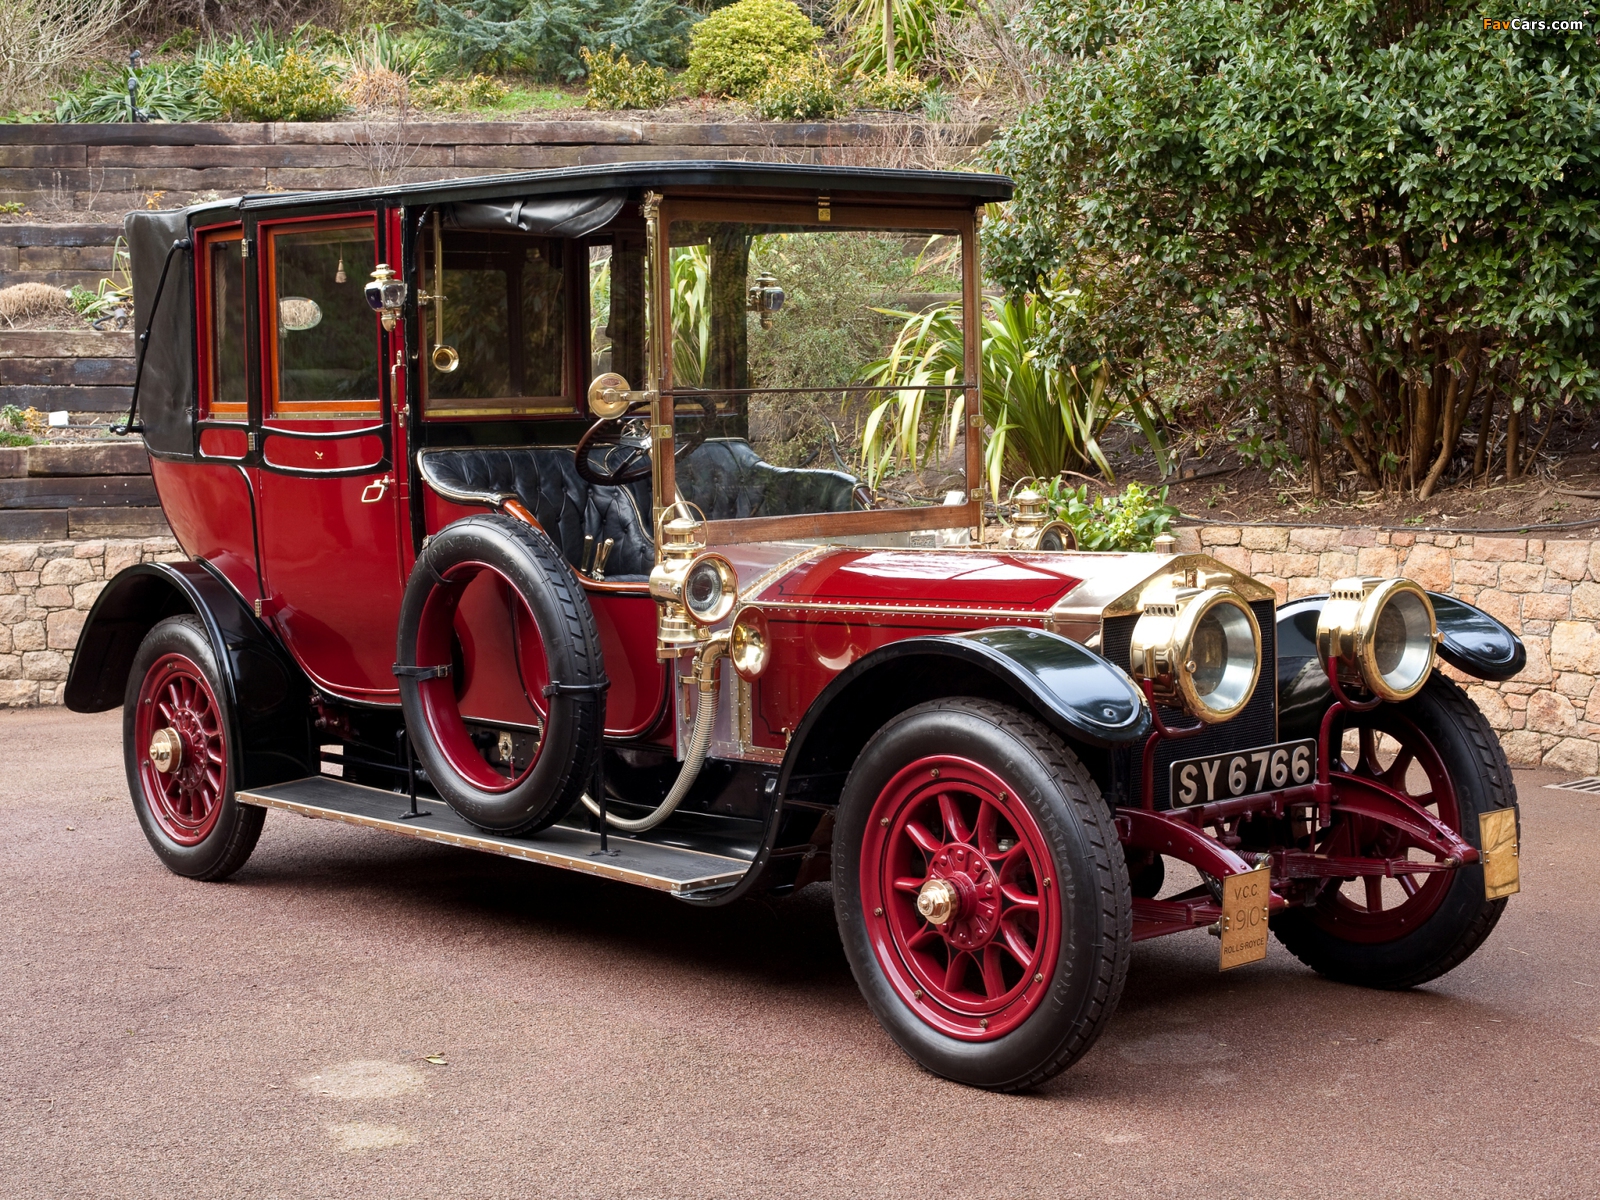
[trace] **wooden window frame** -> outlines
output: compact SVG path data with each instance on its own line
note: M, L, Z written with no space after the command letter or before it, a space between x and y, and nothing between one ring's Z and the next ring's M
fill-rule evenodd
M296 218L260 223L257 228L261 265L259 269L261 294L260 315L263 378L262 413L264 419L293 420L329 420L381 418L383 414L382 371L385 356L382 332L375 313L373 317L373 334L378 396L372 399L346 400L281 401L279 394L279 355L276 256L277 236L323 230L366 229L371 232L374 261L378 261L378 214L374 211L359 212Z
M197 342L200 419L247 421L249 413L248 372L246 367L246 399L239 402L217 402L216 359L213 348L217 324L213 306L210 252L214 244L244 241L243 222L207 227L195 231L200 251L195 255L198 335ZM243 311L244 343L237 348L248 362L248 268L239 300Z

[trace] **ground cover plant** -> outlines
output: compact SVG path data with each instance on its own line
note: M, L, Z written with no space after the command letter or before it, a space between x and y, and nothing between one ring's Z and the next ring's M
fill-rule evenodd
M790 70L811 59L823 32L790 0L740 0L724 8L718 9L695 26L690 38L687 81L694 90L713 96L752 99L761 91L774 71Z

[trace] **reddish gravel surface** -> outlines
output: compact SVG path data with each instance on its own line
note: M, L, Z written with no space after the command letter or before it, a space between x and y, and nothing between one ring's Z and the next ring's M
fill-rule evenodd
M1480 954L1430 988L1394 995L1339 987L1311 975L1274 943L1268 962L1219 977L1215 942L1199 933L1137 946L1127 992L1109 1032L1080 1065L1033 1096L993 1096L924 1075L881 1034L858 996L837 941L827 889L705 913L643 891L376 833L272 814L254 859L228 884L195 884L167 873L145 846L124 791L117 717L38 711L0 715L0 1029L0 1191L9 1197L724 1197L1030 1197L1596 1196L1600 1185L1600 936L1594 924L1600 798L1541 788L1557 776L1523 771L1525 888Z

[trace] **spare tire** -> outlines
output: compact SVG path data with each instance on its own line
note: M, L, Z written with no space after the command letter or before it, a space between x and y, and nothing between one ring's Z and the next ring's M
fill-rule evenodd
M508 835L529 834L561 819L577 801L592 779L602 744L607 683L593 610L561 554L544 533L505 516L484 514L457 521L433 537L416 561L402 600L395 671L400 686L406 726L430 784L459 815L481 829ZM525 606L540 639L549 681L536 702L547 710L536 750L527 764L491 764L476 746L463 718L452 673L460 670L453 623L467 585L486 571L498 577Z

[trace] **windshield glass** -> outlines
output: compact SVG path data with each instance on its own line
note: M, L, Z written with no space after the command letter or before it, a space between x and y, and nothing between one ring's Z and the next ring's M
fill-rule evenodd
M715 521L936 507L966 501L966 447L962 384L966 382L961 313L963 239L951 228L880 229L706 220L675 220L669 225L670 360L678 493Z

